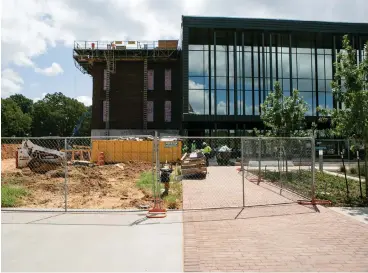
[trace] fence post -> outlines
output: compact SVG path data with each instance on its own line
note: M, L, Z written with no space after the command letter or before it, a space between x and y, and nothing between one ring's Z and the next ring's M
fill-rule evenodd
M245 139L241 138L241 162L242 178L242 191L243 197L242 195L243 199L243 208L245 205L245 186L244 169L244 140Z
M312 165L311 167L312 175L312 193L311 191L312 197L312 201L315 200L315 139L313 136L311 139L312 161Z
M347 139L347 143L348 155L348 163L350 169L351 160L350 157L350 141L351 140Z
M160 169L159 152L159 138L158 133L159 132L155 131L156 150L156 182L155 180L156 194L157 194L155 198L159 198L160 196L160 177Z
M259 167L258 172L258 184L260 184L261 180L261 158L262 146L261 148L262 144L262 138L259 138L259 156L258 169Z
M65 138L65 148L64 146L65 152L65 166L64 173L65 171L64 178L65 178L64 181L64 208L65 212L67 212L68 202L67 203L68 195L68 161L67 157L68 143L67 138Z
M156 133L154 139L153 137L152 146L152 161L151 165L152 183L152 189L154 201L155 204L156 189L155 184L156 186L155 176L156 170L155 172L156 166Z

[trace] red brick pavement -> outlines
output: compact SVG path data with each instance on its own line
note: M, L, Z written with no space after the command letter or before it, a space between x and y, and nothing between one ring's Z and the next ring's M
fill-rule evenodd
M184 209L220 208L229 207L238 207L243 206L243 190L241 174L237 172L236 167L208 167L209 173L206 179L202 180L183 180L183 203ZM279 192L279 188L273 186L262 182L259 186L245 179L245 198L244 196L245 206L276 204L295 201L295 199L301 199L283 190L282 195L274 193Z
M184 271L326 271L330 272L353 271L368 272L368 225L362 223L321 206L320 213L316 212L311 208L295 204L280 205L211 210L184 211ZM223 174L221 183L217 183L211 169L212 180L192 181L184 183L184 208L197 208L215 205L219 206L238 205L242 203L242 194L234 193L233 189L239 189L239 183L232 183L231 175ZM269 204L289 200L267 189L247 182L247 204ZM232 191L235 200L227 200ZM185 196L191 193L197 196ZM219 197L214 201L210 199L214 197ZM222 183L228 185L223 188Z

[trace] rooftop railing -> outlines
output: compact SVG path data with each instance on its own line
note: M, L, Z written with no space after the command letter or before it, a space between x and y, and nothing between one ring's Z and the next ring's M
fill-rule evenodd
M108 50L112 49L119 50L151 50L155 49L170 50L180 49L179 45L178 40L160 40L156 41L74 41L74 50L90 50L94 49L101 50Z

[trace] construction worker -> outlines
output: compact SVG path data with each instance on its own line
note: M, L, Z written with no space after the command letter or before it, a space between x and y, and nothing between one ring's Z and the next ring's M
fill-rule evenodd
M195 152L196 148L196 145L195 141L193 141L191 147L191 152Z
M202 145L202 151L206 157L206 165L209 166L209 162L210 154L212 150L210 146L205 142L203 142Z
M189 150L188 146L185 144L184 145L182 149L183 154L187 153Z

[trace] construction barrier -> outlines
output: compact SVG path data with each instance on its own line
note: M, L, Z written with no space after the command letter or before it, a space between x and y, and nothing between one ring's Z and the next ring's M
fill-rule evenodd
M1 147L1 158L4 159L16 158L16 153L18 148L20 148L21 144L2 144Z
M116 163L132 161L152 162L154 151L153 147L154 141L143 141L121 140L92 140L92 151L91 158L92 162L97 162L99 154L102 152L104 153L106 163ZM179 141L159 141L159 159L161 163L168 162L174 162L179 161L181 157L181 153L182 143Z

